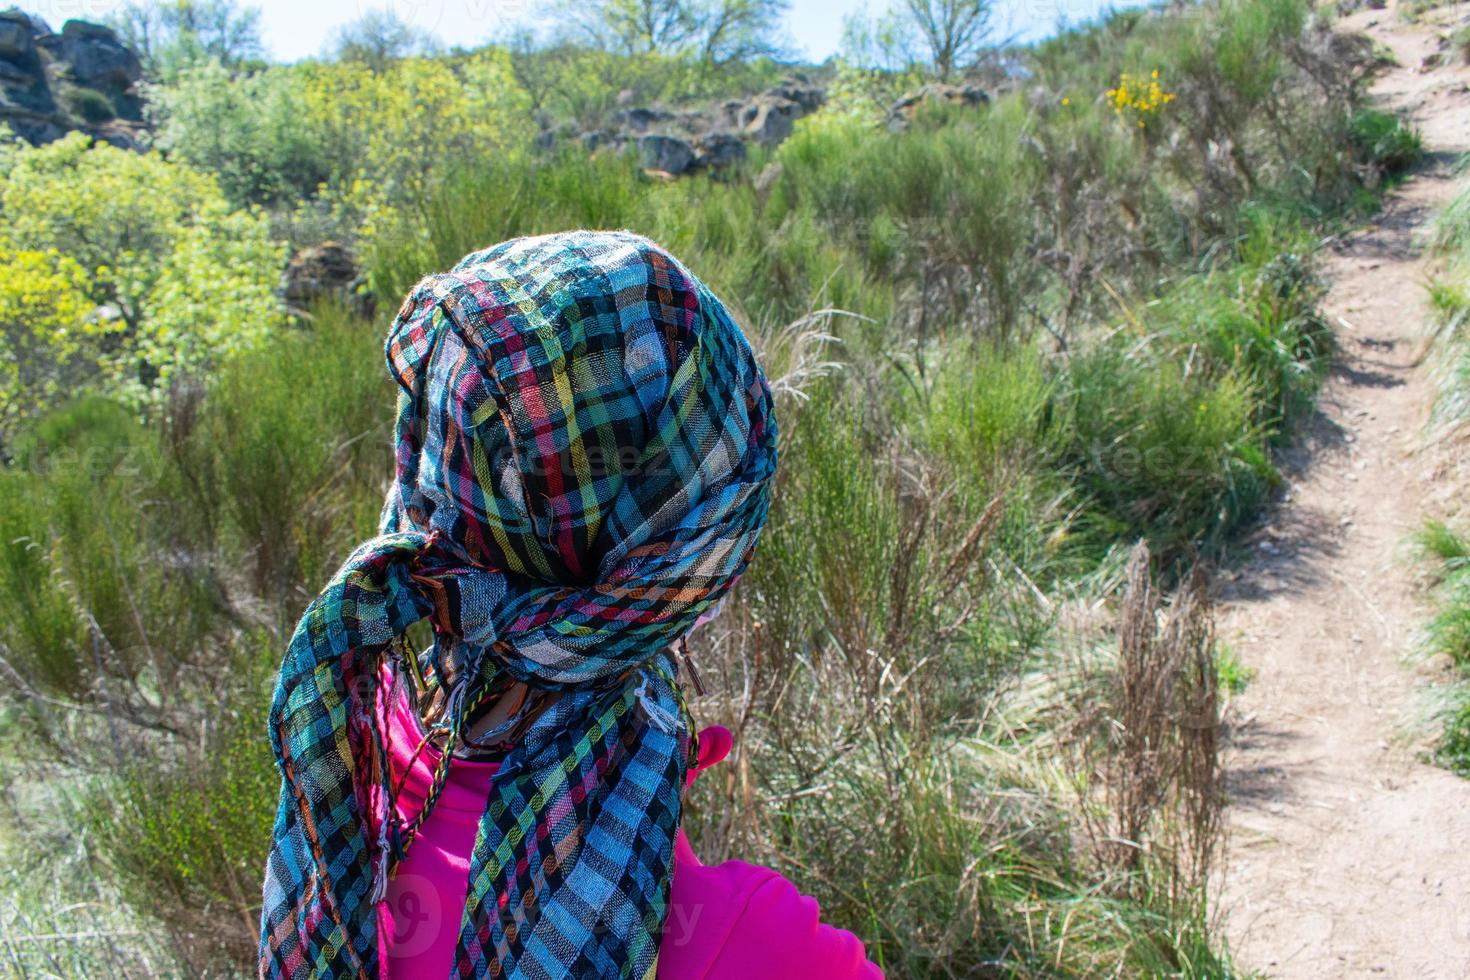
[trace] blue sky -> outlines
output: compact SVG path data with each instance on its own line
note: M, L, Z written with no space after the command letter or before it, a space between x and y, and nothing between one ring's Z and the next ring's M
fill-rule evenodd
M356 19L372 7L387 7L396 11L401 17L432 32L449 45L473 46L496 38L518 25L553 27L554 4L545 0L244 0L261 9L265 39L274 59L291 60L320 53L333 28ZM835 52L840 43L844 16L865 6L864 0L793 0L785 25L797 51L816 62ZM999 0L999 19L1026 40L1051 34L1060 20L1074 22L1091 18L1114 3L1101 0ZM44 16L56 29L67 18L101 19L122 0L18 0L21 8ZM885 9L891 0L868 0L866 7L875 12Z

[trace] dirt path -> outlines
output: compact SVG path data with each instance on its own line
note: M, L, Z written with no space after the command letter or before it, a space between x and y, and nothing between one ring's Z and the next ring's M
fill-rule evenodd
M1344 28L1364 30L1394 50L1400 66L1380 76L1373 89L1379 102L1411 111L1432 157L1429 166L1394 194L1375 224L1342 243L1325 261L1332 287L1326 306L1339 338L1342 357L1323 393L1312 431L1285 463L1290 495L1253 543L1255 557L1222 586L1221 635L1256 676L1233 706L1228 766L1230 846L1220 892L1226 933L1241 967L1284 978L1359 977L1470 978L1470 782L1418 762L1404 735L1425 677L1404 661L1425 618L1405 540L1424 518L1431 464L1422 448L1433 389L1421 360L1426 332L1425 270L1418 239L1454 191L1453 162L1470 148L1470 70L1454 66L1420 70L1426 56L1439 49L1433 28L1403 23L1393 7L1347 17Z

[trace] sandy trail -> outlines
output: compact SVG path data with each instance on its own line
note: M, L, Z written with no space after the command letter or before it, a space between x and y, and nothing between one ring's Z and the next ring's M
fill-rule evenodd
M1331 288L1326 306L1342 351L1309 431L1283 463L1290 492L1252 543L1253 557L1221 587L1220 635L1256 675L1232 707L1227 757L1230 842L1220 889L1225 932L1241 967L1282 978L1386 977L1470 978L1470 783L1419 761L1403 733L1421 700L1428 669L1404 663L1427 616L1405 541L1424 518L1435 464L1424 447L1433 388L1423 359L1428 319L1421 237L1455 190L1453 161L1470 147L1470 70L1455 65L1421 71L1425 57L1439 49L1434 25L1406 25L1392 6L1347 17L1342 27L1365 31L1394 51L1400 66L1380 74L1373 89L1377 102L1411 112L1431 156L1426 168L1393 193L1377 221L1338 245L1324 261Z

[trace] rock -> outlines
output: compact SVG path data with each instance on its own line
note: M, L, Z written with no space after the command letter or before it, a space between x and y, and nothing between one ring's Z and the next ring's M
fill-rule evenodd
M697 154L695 161L696 166L712 169L722 169L744 162L747 157L747 149L745 143L737 134L726 132L712 132L700 137L695 143Z
M656 134L650 134L639 137L637 145L642 165L645 168L676 175L686 172L694 162L696 155L692 146L684 140L674 137Z
M142 77L142 65L136 54L122 44L113 31L105 26L78 20L69 20L63 25L60 48L60 58L69 65L73 80L79 84L120 93L125 92Z
M31 112L16 108L0 108L0 123L9 127L17 137L37 146L60 140L68 131L51 115Z
M34 29L28 16L15 11L0 12L0 61L8 62L21 67L33 65L37 60L35 44L33 40Z
M68 21L58 35L44 21L13 9L0 12L0 120L20 137L38 146L55 140L76 129L99 141L132 150L144 150L145 137L142 125L142 103L135 84L142 76L141 63L110 28L82 21Z
M594 151L603 147L610 147L617 148L622 141L618 135L605 130L593 130L581 133L579 138L584 146L589 151Z
M765 166L757 176L753 186L757 196L763 203L785 170L779 161L772 161Z
M663 110L643 107L629 109L618 114L617 120L620 125L629 132L635 135L642 135L661 125L670 122L675 118L673 113Z
M803 114L809 114L818 110L826 102L826 93L824 89L801 80L789 80L767 91L771 96L793 102L800 106Z
M34 74L8 61L0 60L0 85L31 84L34 80Z
M955 85L944 83L929 83L917 90L905 94L890 107L890 117L911 121L925 104L945 103L977 107L987 105L990 101L990 96L981 86L973 84Z
M741 118L747 103L740 99L729 99L720 104L718 111L720 120L722 125L730 127L739 128L743 126Z
M0 104L7 108L23 110L27 112L47 114L55 112L56 106L45 72L38 67L34 72L26 72L7 62L0 62L4 67L0 72Z
M84 128L82 131L97 141L107 143L120 149L141 153L147 151L147 146L140 126L122 121L114 121L108 123Z
M321 300L338 300L360 314L371 315L372 299L359 291L362 281L356 259L350 249L334 240L300 250L289 262L283 278L283 295L294 314L303 315L304 309Z
M766 146L775 146L789 137L793 131L795 122L804 113L798 103L783 98L763 95L754 103L747 105L741 116L742 129L754 139Z

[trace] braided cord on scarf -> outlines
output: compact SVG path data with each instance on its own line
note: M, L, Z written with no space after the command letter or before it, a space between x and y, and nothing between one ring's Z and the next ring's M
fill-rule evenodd
M531 723L497 772L471 857L454 976L651 978L656 964L689 749L687 715L666 648L712 611L745 569L765 520L777 441L769 389L739 328L709 290L655 244L630 233L575 232L501 243L418 285L396 318L387 343L388 366L400 387L395 479L384 508L380 536L360 546L304 614L284 659L271 711L271 736L284 782L265 882L260 965L263 977L379 977L386 946L385 878L419 827L397 825L374 688L379 669L409 625L428 618L436 633L430 660L436 678L456 678L446 721L452 744L468 711L504 675L560 695Z

